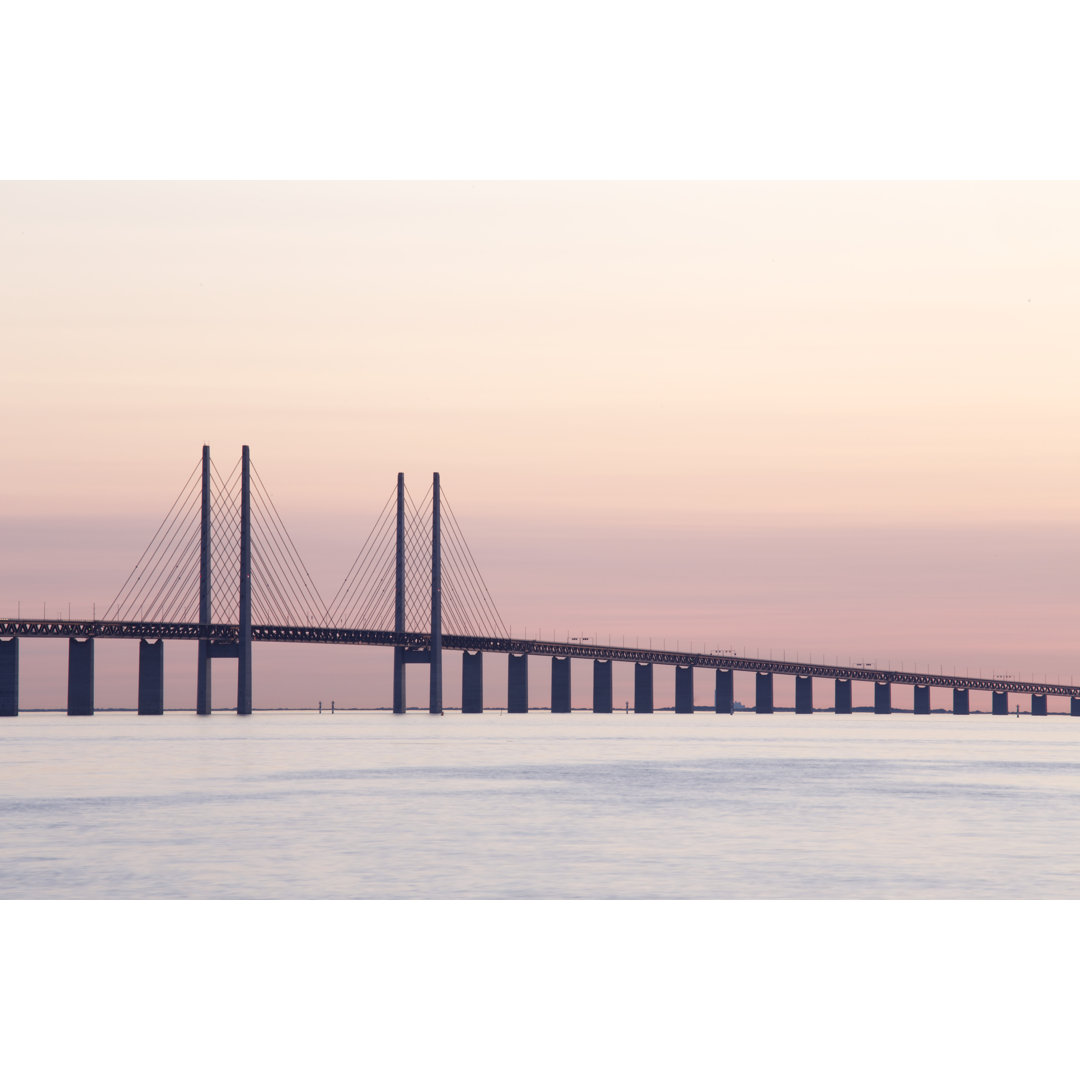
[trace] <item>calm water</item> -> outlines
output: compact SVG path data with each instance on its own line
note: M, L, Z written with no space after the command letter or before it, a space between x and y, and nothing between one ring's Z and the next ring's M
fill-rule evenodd
M155 718L116 713L84 718L34 713L0 721L0 898L1080 898L1080 722L1066 718L761 716L503 715L392 718L384 713L281 713L203 718L181 713Z

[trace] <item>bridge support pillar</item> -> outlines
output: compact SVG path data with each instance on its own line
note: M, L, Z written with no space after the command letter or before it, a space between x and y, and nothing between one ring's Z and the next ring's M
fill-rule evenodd
M612 713L613 700L612 677L612 661L594 660L593 667L593 713Z
M462 712L468 714L478 714L483 712L483 652L471 653L465 650L462 654Z
M930 686L914 686L914 706L913 711L915 715L929 715L931 711L930 698Z
M1008 695L1008 691L992 691L992 715L1007 715L1009 711Z
M796 676L795 697L795 713L800 714L813 714L813 681L812 676Z
M874 710L876 714L889 714L892 712L891 699L891 683L885 682L883 683L875 683L874 702Z
M571 713L571 662L569 657L552 657L551 666L551 713Z
M508 653L508 713L528 713L528 654L517 655Z
M653 665L649 663L635 663L634 672L634 713L642 713L651 714L653 710Z
M676 666L675 673L675 712L693 714L694 710L694 670L692 666L686 667Z
M771 672L756 672L756 694L755 709L757 713L770 714L774 711L773 702L773 677Z
M201 638L198 642L197 669L197 690L196 709L197 715L206 716L210 715L212 711L212 663L210 651L210 641Z
M395 715L404 715L406 711L406 671L405 646L395 646L393 652L393 661L392 710Z
M0 640L0 716L17 716L19 699L19 639L15 637L8 640Z
M1045 694L1031 694L1031 715L1036 716L1047 716L1047 698Z
M969 692L967 688L953 688L953 715L969 715L970 711Z
M138 694L138 714L143 715L163 715L163 667L164 641L159 639L155 643L141 638L139 645Z
M1080 697L1071 697L1071 707L1070 714L1073 716L1080 716Z
M94 638L89 638L83 641L69 638L68 692L67 715L72 716L88 716L94 714Z
M732 713L734 701L733 690L733 670L717 669L715 681L715 712L720 713Z
M835 683L834 714L852 714L852 685L850 679L843 679L837 678Z

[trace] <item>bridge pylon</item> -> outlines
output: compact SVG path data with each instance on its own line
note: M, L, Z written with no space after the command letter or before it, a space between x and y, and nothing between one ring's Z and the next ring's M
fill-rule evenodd
M328 627L342 633L378 633L393 650L392 699L394 715L403 715L407 709L407 671L410 664L429 664L429 713L441 715L445 706L443 675L444 645L462 653L462 711L479 712L483 707L483 652L492 644L506 641L510 634L499 615L437 471L419 504L413 501L404 473L397 473L396 488L391 491L353 563L326 610Z
M196 711L198 715L210 715L212 708L212 667L208 628L211 621L211 470L210 447L204 444L202 454L200 528L199 610L198 617L200 626L204 629L198 641Z
M220 640L214 637L213 589L213 520L212 465L209 445L204 445L202 457L200 516L198 621L200 626L197 660L196 710L198 715L210 715L212 711L212 661L216 658L237 659L237 715L250 715L252 710L252 586L251 469L249 445L243 446L241 458L237 637L232 640ZM229 501L226 485L222 485L218 501L226 508ZM225 530L235 529L235 518Z
M240 547L239 613L238 628L238 676L237 715L250 715L252 711L252 645L251 546L250 465L250 450L246 444L242 449Z
M433 476L431 581L431 629L429 699L429 712L434 715L443 713L442 684L442 599L441 560L441 517L440 476L437 471Z
M405 591L406 587L405 570L405 477L403 472L399 472L397 480L395 569L395 588L394 631L399 634L405 632ZM405 681L406 669L406 648L397 644L394 648L393 690L393 714L403 715L406 710L406 685Z
M440 475L436 471L433 475L431 515L431 541L430 643L426 649L394 646L393 693L393 713L401 715L406 712L405 666L412 663L429 663L429 713L440 716L443 711L442 646L442 572L441 543L441 496ZM406 631L406 596L407 592L405 482L404 473L399 473L397 483L394 626L396 634Z

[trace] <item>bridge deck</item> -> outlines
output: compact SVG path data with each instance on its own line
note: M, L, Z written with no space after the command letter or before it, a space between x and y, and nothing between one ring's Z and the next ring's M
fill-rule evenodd
M1080 686L1008 679L965 676L747 657L734 655L595 644L488 637L471 637L443 634L443 649L474 652L492 652L730 670L905 685L1075 697L1080 697ZM240 637L236 624L221 624L8 619L0 621L0 638L21 637L207 640L234 644ZM392 646L422 649L430 647L430 634L336 627L252 625L253 641Z

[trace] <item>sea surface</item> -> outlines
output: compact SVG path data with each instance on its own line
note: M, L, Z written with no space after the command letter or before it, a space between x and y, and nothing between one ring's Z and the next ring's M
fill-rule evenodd
M499 714L394 717L384 712L267 712L247 716L170 713L161 718L106 711L85 719L38 712L0 720L0 898L881 898L1080 898L1080 721L1066 717L770 715Z

